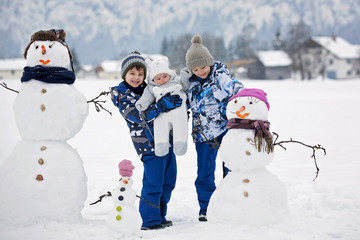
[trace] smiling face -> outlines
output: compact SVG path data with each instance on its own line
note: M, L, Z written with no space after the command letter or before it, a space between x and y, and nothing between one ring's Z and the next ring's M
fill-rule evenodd
M192 71L196 76L202 79L206 79L209 74L211 69L210 66L198 66L200 67L193 68Z
M134 66L134 67L127 71L126 76L125 74L125 79L126 83L127 83L131 86L135 88L140 86L143 83L145 75L144 73L144 69L141 67Z
M260 120L268 120L268 109L265 103L257 98L255 97L251 97L245 96L247 97L237 97L233 99L228 103L226 113L228 119L235 118L245 119Z
M27 52L26 61L26 66L33 67L39 65L46 67L63 67L69 69L71 68L70 59L69 53L67 48L58 41L34 41L30 46Z

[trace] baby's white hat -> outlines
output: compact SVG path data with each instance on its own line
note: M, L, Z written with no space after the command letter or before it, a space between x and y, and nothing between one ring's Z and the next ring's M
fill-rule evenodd
M149 79L152 80L153 80L156 75L163 73L169 74L171 76L175 73L173 69L172 71L169 67L169 62L167 57L165 56L163 57L162 57L154 59L148 59L150 58L145 59L145 61L148 67L149 75Z

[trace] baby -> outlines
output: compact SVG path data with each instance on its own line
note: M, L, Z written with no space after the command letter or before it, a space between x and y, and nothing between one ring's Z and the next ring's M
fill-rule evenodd
M141 98L136 102L135 106L139 111L143 111L147 109L149 105L166 95L171 95L175 94L179 95L182 100L181 106L170 111L160 114L154 121L154 128L155 154L158 156L163 156L168 153L170 145L169 135L171 130L173 131L173 137L174 153L177 155L184 155L187 150L187 119L186 96L184 92L188 85L188 82L182 82L180 78L176 74L174 70L169 69L169 64L167 56L162 58L153 60L149 59L145 59L149 70L149 77L148 84Z

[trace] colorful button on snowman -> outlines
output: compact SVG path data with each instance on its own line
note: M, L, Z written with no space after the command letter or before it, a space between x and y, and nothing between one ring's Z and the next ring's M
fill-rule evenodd
M274 223L283 222L287 222L290 217L286 189L276 176L269 172L266 167L273 159L273 143L272 136L269 129L268 114L270 107L265 92L260 89L243 89L229 100L226 113L229 120L227 126L229 129L227 133L224 137L220 149L220 155L225 164L225 166L231 170L221 182L211 197L207 214L210 222L228 224L240 224L254 226L262 226Z
M0 198L0 221L13 224L26 224L49 220L71 222L79 222L81 218L81 211L87 196L87 179L81 157L66 141L76 135L81 129L88 114L88 106L87 101L83 94L74 87L75 75L72 69L72 54L65 41L66 31L53 29L46 31L39 31L33 34L24 54L26 65L21 81L22 83L14 103L14 111L16 124L22 139L15 147L9 158L5 160L0 169L0 193L7 198Z
M118 165L119 169L119 173L121 177L118 184L111 193L112 198L114 203L113 207L109 213L107 219L107 225L110 230L118 234L122 233L127 234L131 233L135 233L139 231L141 227L141 220L140 215L138 211L135 207L136 197L136 192L132 189L133 181L132 176L134 167L130 160L123 159Z

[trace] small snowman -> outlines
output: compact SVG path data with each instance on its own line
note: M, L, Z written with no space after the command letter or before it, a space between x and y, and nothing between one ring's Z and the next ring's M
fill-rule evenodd
M279 181L277 177L268 171L265 167L273 160L273 144L272 135L269 130L268 113L270 107L264 91L259 89L243 89L229 100L226 113L228 120L228 132L224 137L221 145L220 152L221 157L225 164L231 171L220 183L211 198L208 209L208 217L210 222L219 223L224 223L241 224L253 226L261 226L288 221L290 217L287 198L287 192L283 184Z
M130 234L135 233L139 231L141 227L141 220L139 212L136 209L134 205L137 196L135 191L132 188L133 182L132 178L134 166L132 165L131 161L124 159L119 164L119 172L121 177L118 184L111 193L114 205L107 217L107 225L109 229L116 233Z
M22 139L15 147L12 153L3 163L0 168L0 191L2 196L0 200L0 221L5 223L26 225L41 221L52 220L56 221L77 222L81 221L81 211L87 196L87 179L81 157L66 141L74 136L81 128L88 114L88 105L84 95L73 86L75 75L72 69L72 56L65 39L66 33L62 30L54 30L40 31L33 34L24 54L26 65L21 81L22 83L14 104L15 121Z

